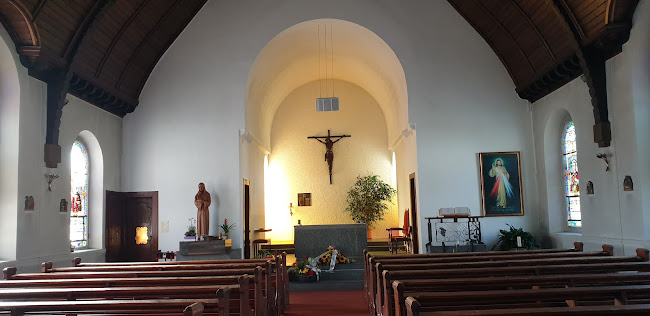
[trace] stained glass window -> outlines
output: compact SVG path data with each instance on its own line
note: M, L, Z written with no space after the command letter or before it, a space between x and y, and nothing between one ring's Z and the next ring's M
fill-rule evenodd
M563 158L566 200L567 220L568 227L581 227L580 195L579 190L579 180L577 160L576 133L573 120L565 125L563 136Z
M71 154L71 192L70 233L71 248L83 247L87 247L88 235L88 196L89 162L86 148L80 141L75 141L72 147Z

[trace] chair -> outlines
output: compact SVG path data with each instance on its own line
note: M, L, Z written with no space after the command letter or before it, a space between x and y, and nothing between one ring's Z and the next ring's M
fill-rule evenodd
M253 244L254 258L263 258L262 254L261 253L261 247L263 244L267 244L271 245L271 239L262 238L261 239L257 239L253 240ZM261 229L254 230L253 233L256 234L268 232L272 231L272 229L268 229L260 228Z
M412 247L412 241L411 237L412 231L412 226L409 225L409 210L407 209L404 213L404 226L401 228L388 228L390 242L389 243L389 251L396 254L398 250L398 243L402 242L405 246L407 252L410 252ZM400 237L399 233L403 234ZM395 236L392 234L396 234Z

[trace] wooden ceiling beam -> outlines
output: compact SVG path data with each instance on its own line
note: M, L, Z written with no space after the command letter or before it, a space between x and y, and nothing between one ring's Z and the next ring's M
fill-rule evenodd
M543 45L546 51L550 57L552 61L556 61L556 57L555 55L552 51L550 47L545 39L542 35L538 27L533 23L531 19L523 10L516 0L510 0L513 5L518 11L525 19L531 28L533 29Z
M47 84L47 108L46 141L44 147L44 159L46 167L51 168L56 168L61 161L61 147L59 144L59 132L63 108L66 103L65 98L70 90L70 86L73 76L72 65L79 48L89 31L106 10L116 0L97 0L85 17L70 41L63 57L66 63L64 67L58 69L54 69L46 76L45 81Z
M512 35L504 25L478 0L473 0L495 23L508 37L517 48L522 57L525 61L528 67L532 74L536 73L532 65L528 59L522 48L518 42L517 42Z
M578 27L574 17L564 0L550 0L556 15L563 21L562 26L566 33L570 35L570 45L576 53L590 93L595 125L593 127L593 133L594 141L600 147L609 147L611 143L611 125L608 118L605 61L607 57L595 49L582 46L582 42L584 35Z
M143 40L139 43L137 47L131 55L127 63L123 69L117 82L115 88L119 89L123 81L125 75L129 69L131 65L140 51L144 46L144 44L148 42L152 35L162 24L171 14L174 10L180 3L182 1L176 0L174 4L171 5L163 15L157 22L155 26L146 34Z
M39 1L32 14L34 23L36 21L43 8L45 4L48 0L39 0Z
M123 24L121 28L113 38L111 42L105 52L96 70L95 75L94 73L95 78L99 78L103 69L105 63L112 52L117 42L121 38L125 31L131 24L135 18L150 1L151 0L144 0L130 16L127 21Z

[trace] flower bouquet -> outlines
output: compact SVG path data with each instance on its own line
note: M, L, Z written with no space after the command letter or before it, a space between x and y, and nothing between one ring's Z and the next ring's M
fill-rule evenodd
M225 219L223 224L219 226L223 231L223 233L226 237L226 239L228 238L231 231L235 226L235 224L228 224L227 219Z
M332 255L336 255L335 264L341 264L354 263L355 261L344 256L340 251L336 250L336 247L331 245L327 247L327 252L326 252L319 257L319 263L325 265L330 264L332 259Z
M318 274L320 271L318 264L318 260L310 257L306 257L303 259L298 261L291 267L287 270L289 277L290 281L309 282L316 282L318 279Z

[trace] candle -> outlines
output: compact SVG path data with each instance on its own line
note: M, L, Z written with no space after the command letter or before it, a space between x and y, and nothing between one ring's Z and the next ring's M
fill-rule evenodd
M522 241L521 236L517 236L517 247L520 248L522 247Z

